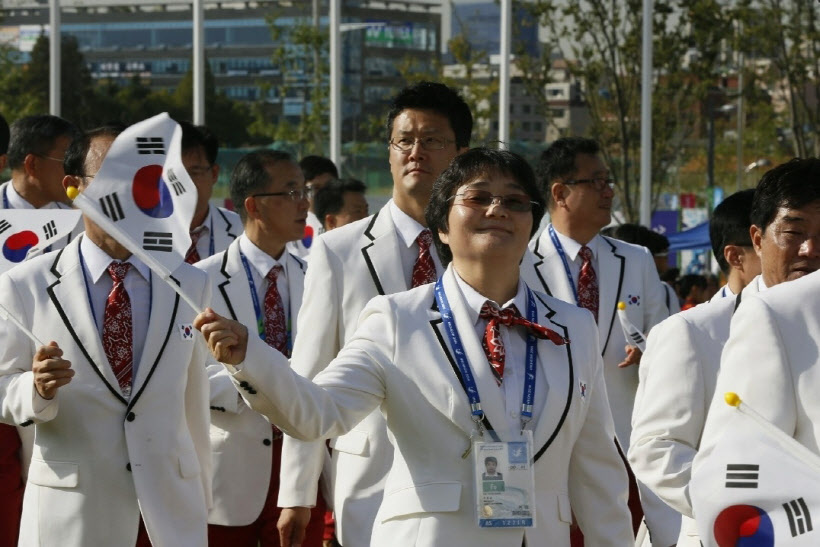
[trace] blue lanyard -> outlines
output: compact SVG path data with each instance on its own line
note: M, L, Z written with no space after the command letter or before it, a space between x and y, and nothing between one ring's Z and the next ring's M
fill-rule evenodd
M548 231L551 239L562 261L564 267L568 282L571 288L577 305L580 306L577 291L568 262L566 254L561 243L557 236L552 224L548 224Z
M7 195L8 185L6 185L3 189L3 203L4 209L10 209L10 203ZM11 184L10 180L7 184Z
M457 330L450 306L440 277L435 286L435 296L440 311L447 335L454 353L457 366L464 382L471 410L472 418L478 427L484 416L476 383L459 334ZM526 370L521 408L522 431L532 418L535 392L537 353L537 340L534 335L528 333L526 347ZM534 298L531 291L527 288L527 317L529 321L535 322L537 314Z
M249 263L243 253L239 249L239 255L248 280L251 296L257 323L258 336L264 341L266 340L265 331L265 319L261 307ZM287 313L286 321L287 327L287 351L289 356L292 348L292 335L290 314Z
M209 236L209 256L213 256L215 253L214 232L213 229L213 214L211 214L210 223Z

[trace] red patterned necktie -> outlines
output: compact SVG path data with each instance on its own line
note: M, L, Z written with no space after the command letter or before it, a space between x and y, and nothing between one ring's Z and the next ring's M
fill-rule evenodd
M523 318L516 307L512 305L503 309L499 309L489 301L486 301L480 311L479 317L488 321L482 343L494 376L498 385L502 385L505 362L505 350L500 331L499 325L502 324L508 327L517 326L523 327L531 334L540 339L548 339L557 345L562 345L569 341L556 332L548 328Z
M416 242L419 248L419 252L412 271L411 288L434 282L436 281L436 268L430 250L432 243L432 236L429 229L424 229L417 237Z
M285 312L282 299L277 286L277 279L282 270L282 266L277 264L269 272L266 277L268 284L264 300L265 326L265 339L266 343L283 354L287 356L287 330Z
M599 298L599 290L597 278L595 271L592 265L592 252L587 246L583 246L579 251L579 255L582 259L578 282L578 302L579 306L585 308L591 312L597 322L598 318Z
M191 245L188 250L185 257L185 262L189 264L195 264L201 260L200 255L198 251L197 246L199 239L201 238L205 231L204 229L197 229L190 232L191 241Z
M121 391L126 398L130 397L132 379L133 359L133 331L131 301L124 285L124 279L131 265L129 263L113 262L108 266L107 270L113 281L113 287L107 298L104 314L102 341L106 356L119 384Z

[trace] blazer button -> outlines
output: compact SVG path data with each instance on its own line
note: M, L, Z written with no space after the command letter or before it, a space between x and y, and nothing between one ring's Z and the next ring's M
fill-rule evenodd
M135 413L131 412L129 412L126 417L126 420L130 422L132 422L134 421L136 417Z
M266 446L270 446L272 443L273 442L269 439L267 438L263 440L263 444Z
M240 387L244 388L248 386L248 382L246 381L241 381L239 384Z
M248 392L249 394L253 395L257 394L257 391L253 389L252 389L248 390Z
M127 463L126 467L127 471L131 472L131 466L130 462L128 463Z

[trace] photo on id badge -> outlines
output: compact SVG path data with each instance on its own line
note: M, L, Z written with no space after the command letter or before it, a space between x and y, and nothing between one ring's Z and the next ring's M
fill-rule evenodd
M479 525L483 527L530 527L534 525L533 512L534 503L533 494L533 475L530 457L530 443L524 442L477 442L474 463Z

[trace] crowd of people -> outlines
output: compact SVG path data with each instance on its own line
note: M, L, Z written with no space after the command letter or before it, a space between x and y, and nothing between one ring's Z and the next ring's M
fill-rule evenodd
M811 305L820 265L820 159L795 159L766 172L756 189L732 194L713 211L709 237L726 284L710 290L707 277L669 274L667 239L639 225L610 226L616 185L595 139L564 137L546 147L534 168L513 152L469 146L474 118L459 92L440 83L422 81L396 94L385 119L393 198L371 216L361 180L340 179L336 166L326 158L259 149L242 157L229 177L232 211L210 203L219 172L217 136L207 128L182 122L181 159L197 191L190 247L170 279L194 299L188 303L111 231L87 216L65 239L0 275L0 305L17 322L0 320L0 546L341 546L479 545L501 547L713 545L713 537L701 537L689 489L695 454L719 443L726 411L721 392L731 388L787 434L818 454L811 380L819 363L811 327L819 321ZM0 171L7 160L12 179L1 186L2 209L71 208L69 196L107 182L97 175L125 127L113 125L84 131L55 116L38 115L0 124ZM624 321L649 337L645 347L628 333ZM46 344L34 344L19 328L25 327Z

